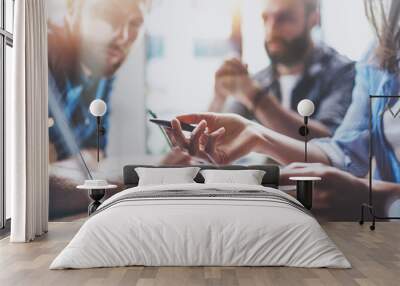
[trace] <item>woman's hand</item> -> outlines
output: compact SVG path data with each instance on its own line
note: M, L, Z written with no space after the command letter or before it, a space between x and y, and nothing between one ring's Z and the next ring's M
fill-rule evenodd
M316 183L315 190L313 194L314 200L313 212L319 216L337 220L355 220L359 219L360 213L360 207L362 203L367 201L368 197L368 184L367 180L355 176L349 173L333 167L318 163L292 163L281 170L280 185L289 185L295 183L289 180L289 177L305 176L320 177L323 179ZM380 194L382 195L376 196L376 206L381 208L376 210L380 213L385 213L384 207L389 196Z
M306 177L320 177L323 179L321 183L330 185L331 187L333 182L337 184L344 184L347 186L357 183L359 183L360 178L356 177L349 173L341 170L334 167L319 163L308 163L296 162L289 165L281 169L281 180L280 184L283 185L290 183L289 177L299 177L297 176Z
M178 116L178 117L172 121L172 128L166 130L173 144L188 152L191 156L198 157L216 164L227 164L253 151L255 151L262 138L257 131L258 126L254 123L240 116L233 114L201 113ZM197 124L197 126L188 139L183 133L180 122L191 124Z
M281 170L281 180L280 185L286 185L290 182L289 177L296 176L314 176L321 177L323 181L317 182L314 194L314 205L313 212L322 217L338 220L356 220L360 218L360 205L368 201L369 182L367 178L360 178L334 167L316 163L292 163ZM376 213L384 216L388 215L388 207L391 203L399 198L400 190L399 184L384 181L374 180L372 184L374 196L374 205Z

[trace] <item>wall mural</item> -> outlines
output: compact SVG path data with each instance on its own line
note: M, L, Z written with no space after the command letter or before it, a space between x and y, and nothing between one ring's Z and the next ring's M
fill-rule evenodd
M337 220L356 220L359 216L361 203L368 200L369 146L369 92L398 94L397 88L381 90L363 86L368 80L364 65L354 63L354 55L343 54L349 44L344 38L338 45L328 44L342 32L330 30L332 37L325 33L329 27L327 11L317 5L317 1L241 0L214 1L210 0L48 0L49 108L50 172L50 217L57 218L84 213L90 201L86 192L75 187L91 176L120 186L106 195L110 196L122 189L122 167L127 164L166 164L170 165L211 164L278 164L282 166L281 184L283 190L294 194L290 176L317 176L323 178L316 186L313 211L320 219ZM373 168L376 211L383 215L399 215L400 147L399 102L397 98L373 101L373 118L374 153ZM304 163L304 137L298 133L305 120L297 111L298 103L304 99L312 100L315 109L308 121L309 134L308 163ZM177 117L183 122L198 125L189 141L189 132L184 131L186 138L182 138L179 121L173 120L171 129L163 129L148 120L154 118L171 120ZM108 108L101 120L104 129L98 142L96 119L88 109L94 99L102 99ZM360 43L358 58L373 58L374 50ZM377 77L377 83L390 82L390 77ZM361 13L359 23L367 22L367 17ZM98 143L100 150L98 163L97 150Z

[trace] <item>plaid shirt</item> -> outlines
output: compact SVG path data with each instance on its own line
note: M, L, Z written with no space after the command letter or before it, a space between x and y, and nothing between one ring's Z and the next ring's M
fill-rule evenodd
M330 129L333 134L336 129L341 123L352 100L352 91L354 86L355 72L354 62L339 54L335 50L323 45L314 48L312 55L306 63L305 71L293 90L291 98L291 109L296 110L298 103L303 99L309 99L313 101L315 105L315 112L312 119L318 120ZM256 74L253 78L259 83L265 95L272 94L281 100L281 93L279 80L272 66L270 66ZM254 117L243 105L236 101L231 101L224 107L224 112L237 113L247 118L254 119Z
M80 82L73 84L67 79L61 89L50 72L49 75L49 114L54 120L55 124L50 128L49 133L50 140L55 146L58 160L64 159L72 155L77 154L80 149L97 148L97 126L95 117L89 113L89 106L92 100L97 99L102 99L108 104L112 89L112 85L114 78L91 79L82 77ZM102 118L102 124L107 132L108 128L109 108L107 112ZM100 149L104 151L107 144L107 133L105 135L100 138Z

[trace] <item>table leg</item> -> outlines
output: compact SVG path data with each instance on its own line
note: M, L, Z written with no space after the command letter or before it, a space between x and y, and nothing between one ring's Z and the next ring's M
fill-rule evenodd
M97 209L101 204L100 200L104 197L105 193L105 190L103 189L93 189L88 191L89 197L94 201L90 203L88 207L88 213L89 217L93 212L95 212Z
M309 210L311 210L312 206L313 192L313 188L314 182L312 181L297 181L297 199Z

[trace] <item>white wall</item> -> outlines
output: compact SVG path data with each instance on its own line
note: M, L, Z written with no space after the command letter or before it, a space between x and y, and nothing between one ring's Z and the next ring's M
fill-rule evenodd
M134 47L126 61L117 73L117 77L115 81L110 103L110 123L108 137L107 153L109 157L121 157L129 155L140 155L145 154L146 149L145 140L146 139L145 132L146 121L145 106L145 71L145 47L144 38L141 38Z
M260 5L262 1L258 0L243 1L242 12L242 28L243 50L243 61L247 63L251 73L255 73L265 68L270 62L265 50L264 45L264 28L261 15L262 11L262 6Z
M324 42L333 47L341 53L349 57L354 60L360 60L365 52L367 51L374 38L373 36L373 32L365 14L364 5L364 0L322 0L321 4L322 24L322 38Z

